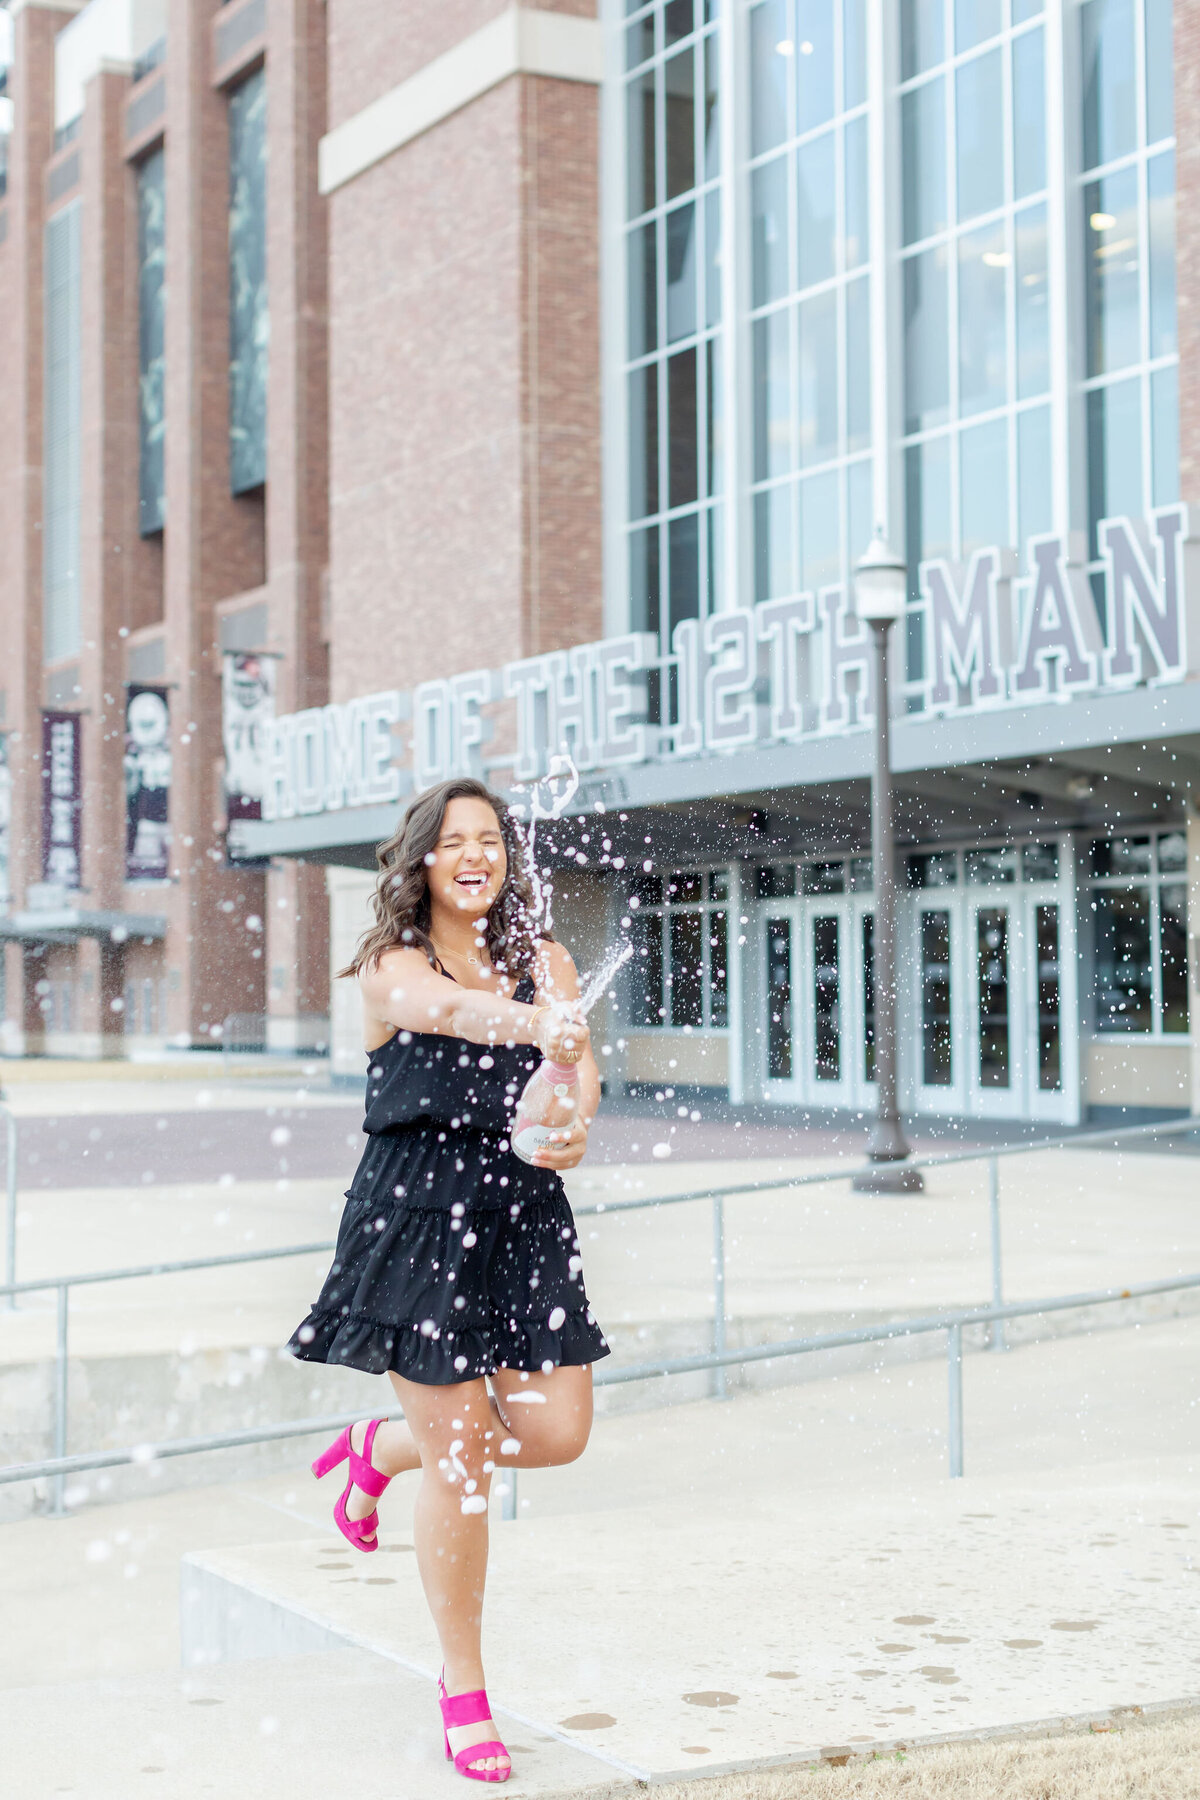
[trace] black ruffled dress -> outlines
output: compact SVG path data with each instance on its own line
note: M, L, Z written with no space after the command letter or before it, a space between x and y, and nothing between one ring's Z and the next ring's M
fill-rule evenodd
M508 1126L516 1100L539 1058L528 1046L486 1048L456 1038L400 1031L370 1055L364 1127L368 1140L340 1224L333 1264L316 1303L287 1346L299 1358L380 1373L391 1370L422 1384L445 1385L487 1375L501 1367L532 1371L591 1363L609 1352L586 1297L576 1228L559 1174L522 1163L508 1148ZM513 997L531 1002L533 985L526 976Z

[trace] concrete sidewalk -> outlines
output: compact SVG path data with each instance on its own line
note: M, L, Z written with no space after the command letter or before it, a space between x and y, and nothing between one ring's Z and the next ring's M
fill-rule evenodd
M1200 1423L1194 1403L1200 1324L1189 1320L967 1358L965 1481L945 1480L945 1372L931 1363L599 1421L581 1463L521 1477L521 1524L494 1523L488 1676L519 1764L520 1794L628 1793L635 1778L873 1747L1190 1698L1200 1686L1196 1588L1200 1577ZM458 1790L439 1762L430 1683L434 1652L410 1552L413 1481L398 1480L384 1501L383 1555L355 1558L329 1520L334 1484L313 1485L297 1443L292 1475L153 1497L0 1527L0 1679L7 1766L22 1772L21 1800L63 1791L110 1800L153 1771L172 1800L218 1791L318 1798L339 1767L330 1746L367 1734L361 1771L379 1800L418 1800ZM193 1569L317 1620L369 1650L178 1673L178 1570L184 1554Z

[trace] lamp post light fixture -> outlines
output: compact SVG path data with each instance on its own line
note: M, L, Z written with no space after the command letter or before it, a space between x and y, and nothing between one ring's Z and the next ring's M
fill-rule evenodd
M875 762L872 789L872 855L874 902L873 966L874 974L874 1069L877 1093L877 1112L867 1145L868 1165L854 1176L852 1186L858 1192L891 1193L923 1191L924 1181L920 1171L905 1165L910 1152L900 1121L897 1097L897 1077L894 813L889 740L888 647L891 628L904 615L907 589L907 568L878 531L856 567L854 589L856 612L871 629L875 696Z

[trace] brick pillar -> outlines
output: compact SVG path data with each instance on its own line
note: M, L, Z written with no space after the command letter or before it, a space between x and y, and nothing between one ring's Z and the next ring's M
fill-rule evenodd
M322 619L322 588L328 556L327 205L317 192L317 146L325 125L325 7L322 0L268 0L268 273L271 328L268 409L267 543L269 548L268 595L271 647L280 651L277 704L281 712L322 704L328 698L328 659ZM320 868L289 861L275 866L267 880L268 1033L274 1048L292 1048L296 1015L328 1013L328 911Z
M261 873L224 867L220 747L220 667L216 647L216 603L263 582L261 506L230 495L228 441L228 127L225 96L211 86L211 26L219 0L171 0L168 22L166 204L166 448L165 615L175 754L172 794L177 882L171 897L165 966L180 973L177 1027L203 1045L226 1014L265 1011L261 934L245 924L264 913L265 883Z
M5 724L12 781L10 840L10 888L14 910L24 905L26 887L41 878L42 532L43 444L45 166L54 149L54 38L80 8L70 0L60 8L26 6L14 20L14 58L8 88L14 103L14 126L9 149L6 245L0 260L0 295L4 310L4 329L0 336L0 383L3 387L5 428L0 434L0 539L6 547L0 562L0 635L5 647L0 682L5 691ZM10 960L6 1003L8 1016L29 1052L41 1049L42 1020L35 985L43 976L45 958L19 950Z

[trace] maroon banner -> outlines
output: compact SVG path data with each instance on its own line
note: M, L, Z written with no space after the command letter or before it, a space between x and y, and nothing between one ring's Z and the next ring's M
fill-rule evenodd
M82 789L81 768L81 716L76 713L46 711L42 716L42 771L43 793L42 816L42 875L45 882L72 892L81 888Z

